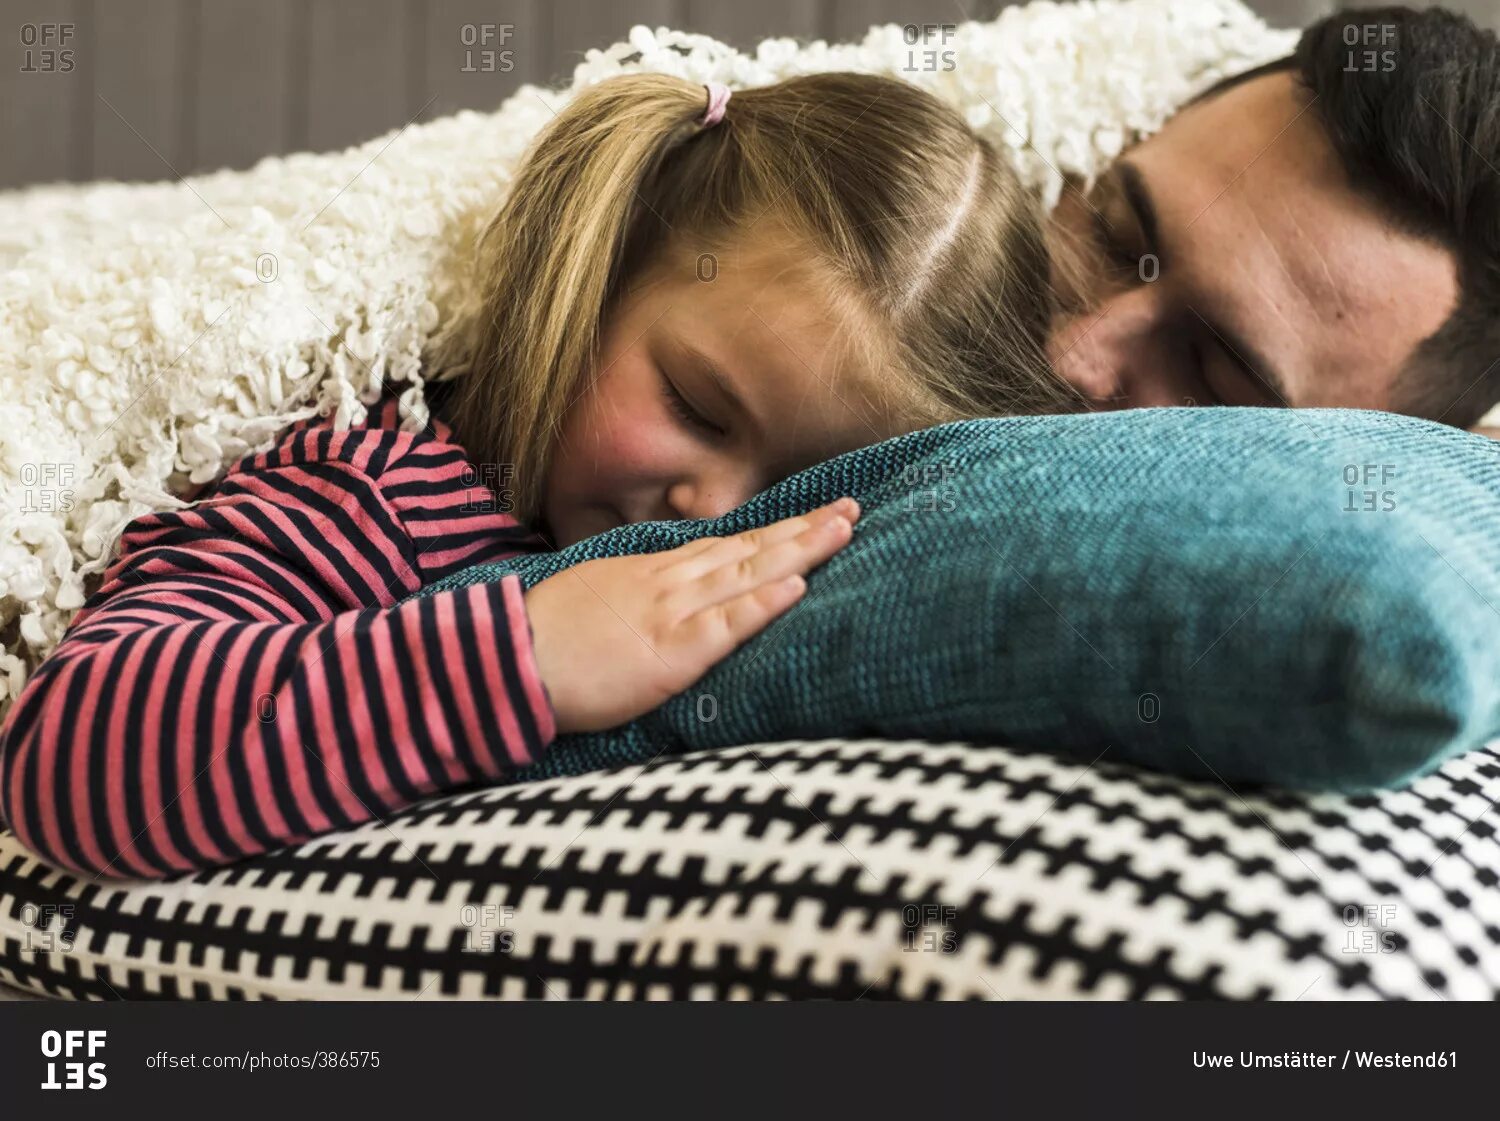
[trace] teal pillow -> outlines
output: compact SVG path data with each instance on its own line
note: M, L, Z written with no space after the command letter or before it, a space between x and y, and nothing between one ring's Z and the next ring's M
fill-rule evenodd
M1488 439L1431 423L1375 411L1204 408L962 421L921 430L837 457L786 479L718 519L628 524L555 552L476 566L417 594L520 574L527 587L583 559L666 550L704 535L742 532L852 493L864 507L851 544L811 575L803 601L686 690L649 714L608 733L563 736L523 780L644 761L659 753L795 738L879 736L1032 745L1088 760L1101 756L1188 775L1343 792L1402 783L1500 734L1500 449Z

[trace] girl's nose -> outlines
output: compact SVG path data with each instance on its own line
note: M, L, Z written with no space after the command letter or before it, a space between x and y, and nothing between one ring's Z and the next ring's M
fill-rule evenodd
M737 473L731 476L719 474L678 481L667 490L667 504L671 512L668 516L675 519L716 518L740 506L757 492L747 473Z

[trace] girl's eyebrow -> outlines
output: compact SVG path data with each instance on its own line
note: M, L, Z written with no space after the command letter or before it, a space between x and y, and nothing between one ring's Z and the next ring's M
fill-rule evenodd
M708 379L716 391L728 404L733 411L754 425L758 423L754 414L748 407L721 366L712 359L686 341L678 340L677 347L683 360L708 375Z

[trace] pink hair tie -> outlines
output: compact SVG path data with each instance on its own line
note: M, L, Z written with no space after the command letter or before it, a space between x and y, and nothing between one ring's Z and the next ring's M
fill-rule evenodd
M731 90L726 86L717 82L709 82L704 86L708 93L708 99L707 106L702 116L698 119L698 123L705 128L713 126L722 120L726 107L731 95Z

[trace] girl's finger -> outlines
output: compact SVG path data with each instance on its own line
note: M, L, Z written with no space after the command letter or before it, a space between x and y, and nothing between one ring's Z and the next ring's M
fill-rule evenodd
M821 564L848 543L852 535L852 525L847 519L837 515L827 520L817 522L792 539L779 542L749 555L730 560L692 580L679 585L665 596L669 610L682 615L689 615L794 575L802 575Z
M698 555L719 542L726 539L721 536L709 536L690 542L661 554L663 561L661 570L674 566L682 561Z
M714 662L719 661L796 603L806 591L806 581L798 574L783 579L764 584L723 602L709 607L693 615L682 623L684 637L700 655Z
M737 562L765 548L796 537L811 527L840 515L851 521L857 520L860 512L857 502L851 498L842 498L801 515L795 515L744 533L694 542L672 553L680 555L663 567L662 572L670 571L674 578L684 580L697 579L707 572L729 563ZM693 546L703 546L687 552Z

